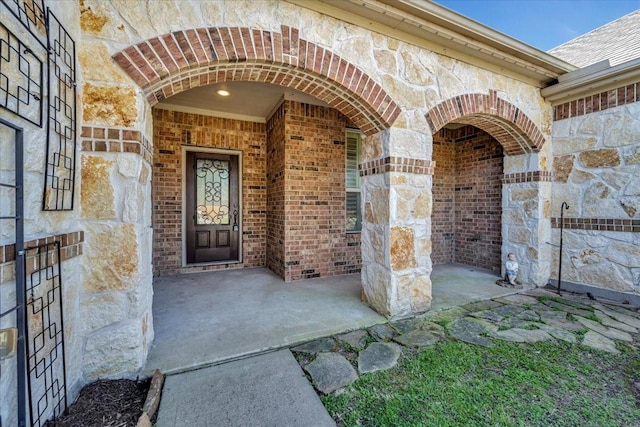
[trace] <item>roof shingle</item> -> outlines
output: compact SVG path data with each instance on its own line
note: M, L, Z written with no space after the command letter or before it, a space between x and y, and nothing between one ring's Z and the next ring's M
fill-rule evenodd
M640 9L635 11L548 51L549 53L574 65L584 67L608 59L611 67L640 57Z

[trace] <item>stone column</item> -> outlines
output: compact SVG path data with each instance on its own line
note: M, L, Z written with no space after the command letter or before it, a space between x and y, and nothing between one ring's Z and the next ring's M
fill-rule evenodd
M430 136L405 129L393 128L365 139L365 160L361 166L363 207L362 254L362 278L364 291L370 305L383 315L394 318L406 317L429 310L431 302L431 220L432 198L431 190L433 165L431 161L418 157L414 153L407 157L393 154L407 154L406 147L420 147L429 143Z
M151 174L152 150L150 139L152 124L149 107L131 82L116 88L89 83L84 83L82 96L83 122L81 135L82 151L80 158L81 187L80 200L82 222L85 233L84 281L80 309L83 321L82 327L84 338L83 373L86 380L114 376L134 376L143 368L153 336L152 305L152 283Z
M547 284L550 276L551 260L551 225L550 221L551 213L551 173L547 171L529 169L537 169L538 154L525 154L525 155L505 157L505 171L503 187L503 203L502 226L503 243L502 248L502 275L504 276L504 263L509 252L515 253L519 263L518 281L529 287L541 287Z

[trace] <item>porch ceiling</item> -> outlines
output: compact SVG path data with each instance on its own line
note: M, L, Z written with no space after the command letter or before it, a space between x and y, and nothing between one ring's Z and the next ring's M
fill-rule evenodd
M227 118L264 123L283 99L291 100L314 105L328 106L327 104L311 96L297 90L272 84L252 82L225 82L191 89L172 96L157 104L156 108ZM224 89L230 92L230 96L222 96L216 93L219 89Z

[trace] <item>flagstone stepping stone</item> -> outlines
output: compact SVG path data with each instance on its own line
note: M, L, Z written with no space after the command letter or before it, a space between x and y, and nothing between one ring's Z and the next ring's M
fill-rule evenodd
M489 320L493 322L499 322L507 317L511 317L516 316L521 313L524 309L520 306L514 305L503 305L503 306L487 310L470 313L470 316L481 318Z
M445 328L439 324L423 319L422 318L418 325L418 330L428 331L442 338L446 336Z
M551 300L547 300L542 303L551 308L556 310L561 311L575 315L584 317L589 316L593 314L593 310L586 310L577 308L567 305Z
M415 330L405 334L399 335L393 338L393 340L407 347L424 347L433 345L438 342L440 338L432 332L420 330Z
M490 347L494 346L491 340L485 337L480 335L492 331L497 331L498 327L480 319L466 317L454 321L447 326L447 329L450 335L455 338L467 343Z
M379 324L373 326L368 329L369 334L377 340L380 341L387 341L393 338L398 333L388 324Z
M414 330L418 328L419 319L412 318L414 319L408 319L392 322L390 324L393 328L397 330L401 334L403 334Z
M358 359L358 370L361 374L390 369L395 366L402 352L402 348L398 345L394 343L372 343L364 350L359 352Z
M540 321L540 317L538 313L532 310L525 310L516 315L516 318L523 320L533 321L538 322Z
M508 329L517 328L528 329L536 327L541 324L537 322L528 321L520 319L516 317L509 317L497 323L499 327Z
M292 351L310 354L315 354L323 352L329 352L334 350L336 346L335 340L331 338L322 338L303 344L291 349Z
M555 339L551 335L543 330L539 329L525 329L515 328L511 330L521 336L524 340L524 342L533 343L543 341L550 341Z
M431 322L440 323L449 323L454 320L464 317L469 311L459 306L445 310L437 311L430 311L424 314L422 318Z
M482 301L478 301L461 306L466 310L472 312L488 310L502 306L503 304L494 300L484 300Z
M502 330L491 332L488 336L506 341L512 342L516 342L521 343L526 341L522 336L512 329Z
M358 374L348 361L342 356L336 353L319 353L315 360L304 367L309 374L317 390L325 394L329 394L352 383L358 378Z
M567 313L563 311L558 311L550 310L548 307L544 306L544 310L539 310L535 311L539 314L541 321L546 323L549 321L567 321Z
M555 338L545 331L538 329L533 329L511 328L513 329L492 332L488 335L492 337L512 342L531 343L542 341L549 341Z
M563 297L558 297L560 296L552 297L554 301L564 305L567 305L574 308L584 310L591 311L592 309L591 305L588 303L593 300L581 297L571 296L566 295Z
M592 331L588 331L583 338L582 344L589 347L607 352L617 354L621 353L615 346L615 342L612 340L596 332Z
M541 296L549 297L553 297L557 296L557 292L542 288L535 288L533 289L529 289L519 292L521 294L536 297L543 297Z
M601 321L604 326L611 327L631 333L638 333L638 329L625 323L615 320L600 310L595 310L595 314Z
M629 342L633 342L633 338L629 333L612 328L608 328L597 322L576 315L576 320L591 330L596 332L608 338L618 340Z
M558 328L564 329L569 331L576 332L582 331L585 327L581 324L577 322L567 319L567 313L565 312L548 310L546 306L547 310L543 310L537 311L540 316L542 322L548 325Z
M358 351L365 348L366 344L369 334L364 330L357 330L343 334L336 337L338 340L343 342L347 344L352 348Z
M598 309L614 319L618 321L626 324L638 329L640 329L640 318L634 316L631 311L624 309L619 310L621 311L613 310L611 306L607 306L600 304L594 304L594 308ZM630 314L621 313L623 310Z
M611 309L611 310L634 317L640 318L640 308L632 306L628 304L613 303L609 303L605 305Z
M578 322L567 320L561 321L547 320L544 324L554 327L567 330L573 332L580 332L588 328Z
M514 304L523 306L524 305L532 305L538 303L538 299L534 297L526 295L520 294L514 294L510 295L496 299L496 301L507 304Z
M577 339L575 334L567 330L549 325L545 324L538 324L538 327L542 330L548 333L553 337L560 340L571 343L576 343Z

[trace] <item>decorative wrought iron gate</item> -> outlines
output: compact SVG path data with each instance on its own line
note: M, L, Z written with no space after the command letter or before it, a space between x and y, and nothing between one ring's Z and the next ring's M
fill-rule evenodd
M77 121L76 117L75 42L50 9L44 7L43 0L0 0L0 110L14 117L10 121L0 116L0 139L12 134L13 141L0 140L1 144L12 144L15 155L14 178L6 174L0 175L0 188L3 207L0 211L0 223L13 221L15 244L5 246L13 249L11 255L3 254L3 262L15 261L15 291L0 286L0 329L8 332L0 334L0 357L10 361L1 366L0 376L14 372L17 404L17 414L4 421L0 416L0 427L7 423L11 424L40 426L63 413L67 405L61 270L60 246L58 242L24 248L24 166L23 151L25 133L31 138L46 140L46 159L43 165L44 185L42 193L42 210L72 211L74 200ZM9 191L16 191L10 213L4 202ZM0 238L8 239L6 232Z
M66 390L66 371L64 343L64 329L62 299L62 281L60 271L60 242L53 242L37 246L25 248L25 295L27 328L25 332L27 357L28 387L30 398L29 403L32 427L41 427L50 418L54 419L61 415L67 407Z

